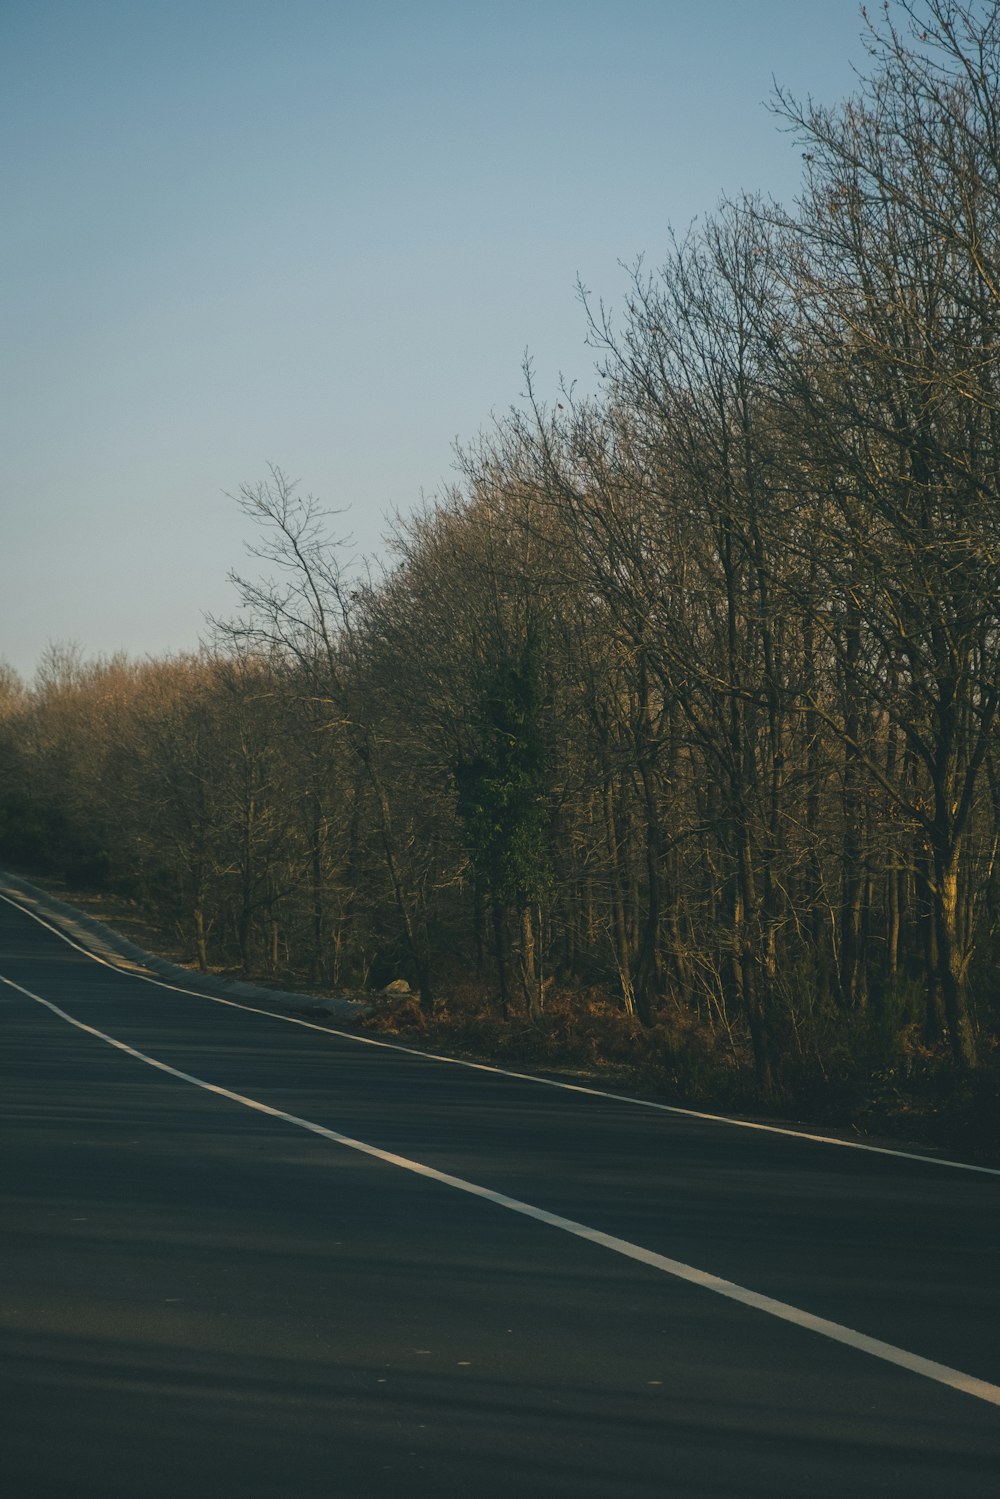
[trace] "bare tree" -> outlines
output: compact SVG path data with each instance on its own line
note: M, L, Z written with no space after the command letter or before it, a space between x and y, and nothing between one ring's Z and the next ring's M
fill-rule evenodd
M245 513L262 527L264 539L250 553L277 570L262 582L234 574L244 613L240 620L225 625L215 622L224 637L246 640L293 661L314 700L324 708L326 731L345 735L371 786L387 874L424 1009L431 1010L434 1004L429 955L416 920L413 895L408 887L382 766L382 746L367 709L356 669L358 642L353 623L350 591L345 584L337 546L327 530L330 516L313 497L300 497L295 486L277 466L271 466L268 480L242 487L236 499Z

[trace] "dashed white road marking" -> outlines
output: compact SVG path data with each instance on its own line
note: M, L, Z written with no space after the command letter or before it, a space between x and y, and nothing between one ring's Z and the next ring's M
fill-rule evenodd
M940 1167L1000 1177L1000 1168L986 1166L814 1133L809 1131L689 1109L600 1089L432 1052L347 1031L191 989L128 968L120 967L86 948L34 911L0 892L0 899L31 918L87 958L125 977L142 981L163 989L280 1021L358 1044L392 1051L434 1062L487 1073L537 1085L598 1098L677 1116L795 1139Z
M680 1280L809 1331L993 1405L1000 1406L1000 1387L749 1289L623 1239L411 1159L348 1136L176 1068L82 1022L52 1002L0 974L0 981L86 1034L167 1075L246 1108L418 1176L482 1200L623 1256Z

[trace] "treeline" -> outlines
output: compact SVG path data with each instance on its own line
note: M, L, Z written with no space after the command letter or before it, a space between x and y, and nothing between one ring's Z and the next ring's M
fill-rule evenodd
M871 70L850 103L831 112L780 94L775 107L803 147L803 188L793 213L752 198L730 204L671 248L655 274L636 267L624 313L615 320L580 290L599 364L601 396L541 401L534 390L463 455L455 491L397 527L393 565L375 580L342 573L330 517L275 470L240 498L260 526L259 575L240 580L242 610L199 658L89 663L53 651L29 691L10 678L3 689L1 845L5 858L108 884L167 915L199 961L302 974L313 984L377 984L405 973L429 1011L459 978L474 976L500 1017L543 1014L552 990L599 992L638 1028L672 1024L752 1070L761 1096L781 1097L791 1075L822 1078L845 1056L877 1069L908 1050L968 1073L992 1059L998 1026L1000 578L1000 8L927 0L870 29Z

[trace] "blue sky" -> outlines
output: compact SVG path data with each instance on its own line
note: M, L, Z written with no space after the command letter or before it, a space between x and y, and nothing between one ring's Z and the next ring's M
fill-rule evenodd
M0 242L0 518L0 655L29 676L47 641L77 640L87 652L163 653L196 647L206 611L225 615L234 605L226 571L243 566L247 524L225 493L259 480L273 461L344 517L359 552L378 555L391 512L405 512L452 480L452 450L520 397L522 354L531 351L543 395L564 375L586 385L592 361L574 288L577 276L613 306L625 291L621 262L659 263L668 231L712 210L722 193L756 189L790 200L798 183L799 153L765 108L773 79L831 104L847 94L864 59L856 0L527 0L397 3L188 0L0 0L0 113L4 214Z

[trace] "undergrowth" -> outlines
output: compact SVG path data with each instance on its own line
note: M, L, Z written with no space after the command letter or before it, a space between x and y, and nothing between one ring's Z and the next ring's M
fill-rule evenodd
M376 998L361 1027L373 1034L404 1037L429 1050L439 1050L520 1069L600 1081L687 1107L779 1119L837 1131L856 1138L885 1139L927 1148L954 1151L978 1160L1000 1162L1000 1054L987 1045L983 1066L973 1075L956 1075L946 1046L925 1047L913 1025L887 1048L874 1025L870 1043L854 1052L834 1035L823 1058L800 1046L783 1056L779 1083L768 1096L758 1088L747 1039L666 1006L653 1026L645 1028L603 988L550 988L541 1015L500 1017L488 991L468 979L450 984L428 1017L415 998Z

